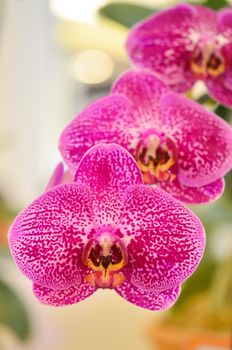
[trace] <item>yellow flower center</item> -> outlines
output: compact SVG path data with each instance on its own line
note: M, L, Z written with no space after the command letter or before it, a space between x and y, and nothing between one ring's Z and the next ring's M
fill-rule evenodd
M211 46L207 46L203 49L202 49L198 47L197 46L193 52L191 64L191 68L195 75L202 77L200 78L204 78L208 75L213 76L211 77L216 77L223 73L225 71L226 67L225 61L223 57L220 52L213 47Z
M94 271L86 276L86 281L88 282L97 288L109 288L111 289L116 287L124 281L125 277L122 272L116 272L123 268L127 263L127 254L126 249L123 243L119 239L115 241L111 236L112 235L106 233L101 236L99 240L96 241L94 240L89 241L84 250L82 259L84 264Z
M138 165L143 174L144 182L152 184L153 183L165 181L173 181L176 177L176 172L173 167L177 161L177 150L175 145L173 141L169 138L164 136L160 136L155 134L151 134L146 137L138 143L135 157Z

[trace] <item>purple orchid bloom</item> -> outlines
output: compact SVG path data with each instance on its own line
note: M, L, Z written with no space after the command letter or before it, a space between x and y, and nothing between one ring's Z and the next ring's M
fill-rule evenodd
M114 142L126 148L135 158L143 174L144 182L162 188L181 201L194 204L206 203L216 199L222 194L224 187L223 177L232 166L232 128L223 120L194 102L169 90L152 72L136 70L130 70L122 75L115 84L112 91L112 95L99 99L78 115L64 130L60 138L60 151L71 172L74 173L81 158L86 151L95 144L103 142L108 143Z
M52 188L43 194L18 215L10 229L9 240L12 254L21 271L32 281L34 294L42 303L55 306L63 306L76 303L88 297L100 288L114 289L117 293L130 302L144 308L152 310L163 310L169 308L176 300L180 293L180 286L193 272L199 263L203 253L205 244L205 236L204 229L198 218L187 208L163 191L142 184L141 172L133 158L126 150L115 144L99 144L90 149L81 160L72 183L59 185ZM62 179L62 168L60 165L55 172L55 177Z
M143 21L134 27L130 33L126 44L127 50L132 61L138 66L151 69L177 92L183 92L189 90L197 80L203 80L212 96L221 103L227 106L232 106L232 8L221 9L218 13L206 7L187 4L180 4L176 6L156 14Z

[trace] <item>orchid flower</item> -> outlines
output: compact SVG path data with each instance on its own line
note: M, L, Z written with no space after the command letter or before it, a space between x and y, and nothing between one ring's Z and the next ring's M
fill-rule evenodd
M224 187L223 176L232 168L232 129L228 124L211 112L194 102L173 92L151 72L139 70L130 70L123 74L114 84L111 95L100 99L93 103L78 115L64 130L60 138L59 148L64 159L71 172L74 173L83 154L92 146L100 142L109 143L114 142L124 147L132 154L143 174L144 182L162 188L181 201L194 204L205 203L217 199L222 194Z
M232 8L226 8L216 12L206 7L187 4L180 4L176 6L156 14L143 21L134 27L129 34L126 46L129 55L131 59L137 66L151 69L177 92L184 92L190 89L197 80L203 80L208 88L210 95L221 103L227 106L232 106Z
M99 144L90 149L81 160L77 169L72 183L58 185L54 182L55 187L49 189L18 215L10 230L9 239L12 255L21 271L33 282L33 292L41 303L56 306L63 306L76 303L88 297L99 289L113 289L121 296L135 305L152 310L161 310L169 308L176 300L180 293L180 286L195 270L203 254L205 243L204 229L198 218L187 208L163 191L143 184L140 171L132 156L123 148L114 144ZM61 177L62 170L60 166L54 171Z

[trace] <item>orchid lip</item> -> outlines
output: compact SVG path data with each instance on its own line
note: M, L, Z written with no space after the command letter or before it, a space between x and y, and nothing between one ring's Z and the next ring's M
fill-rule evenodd
M198 45L197 45L193 51L191 63L191 69L194 74L195 75L202 79L204 79L208 76L216 77L220 75L224 72L226 68L226 64L223 56L220 51L220 49L216 46L218 45L207 45L207 44L203 46L200 44Z
M93 272L92 272L86 276L86 281L88 282L97 288L115 288L125 280L125 278L122 272L116 272L121 270L128 262L127 251L124 244L119 238L115 238L112 234L106 232L101 234L98 238L89 240L85 247L83 252L82 259L83 264L88 266Z
M177 168L173 165L177 165L178 153L176 146L173 140L169 137L168 137L163 133L152 130L149 130L142 136L136 148L136 153L135 157L138 165L143 174L143 176L145 183L153 183L166 181L171 182L176 178L177 172Z

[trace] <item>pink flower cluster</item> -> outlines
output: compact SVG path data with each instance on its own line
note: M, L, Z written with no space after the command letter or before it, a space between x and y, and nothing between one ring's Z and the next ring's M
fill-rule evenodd
M150 72L146 71L133 69L123 74L114 84L111 95L102 98L93 103L77 116L64 130L61 135L59 147L62 155L71 172L74 172L81 158L88 149L97 143L106 142L115 142L126 148L133 156L143 174L143 179L145 183L154 185L165 190L176 198L186 203L199 204L208 202L216 199L222 194L224 187L223 177L230 169L232 165L232 129L227 123L195 102L171 91L164 83Z
M13 257L19 268L33 283L33 292L40 302L50 305L62 306L76 303L88 297L98 289L113 289L124 298L135 305L151 310L163 310L169 308L179 296L181 285L191 275L198 265L204 252L205 242L204 228L199 220L182 202L195 204L204 203L215 200L223 193L224 185L223 176L232 168L232 129L226 122L191 100L172 91L172 87L190 88L198 68L209 75L214 71L214 78L219 80L219 74L229 74L226 58L222 61L227 70L214 66L214 59L210 56L210 65L200 60L197 53L203 45L199 42L193 52L191 47L191 66L188 62L189 57L186 53L187 33L193 39L193 23L202 32L204 27L211 28L216 15L212 11L188 5L181 5L153 17L138 26L130 33L127 46L134 61L140 65L151 68L161 74L165 83L150 70L134 69L127 71L115 82L109 95L94 102L83 111L65 128L60 137L59 148L68 169L65 173L62 163L57 166L43 194L19 214L12 225L9 234L9 241ZM224 27L223 35L230 41L230 9L217 15ZM172 62L171 45L178 47ZM173 65L167 63L162 55L169 57ZM220 58L225 50L220 48ZM189 66L195 71L190 74ZM207 24L205 14L209 17Z

